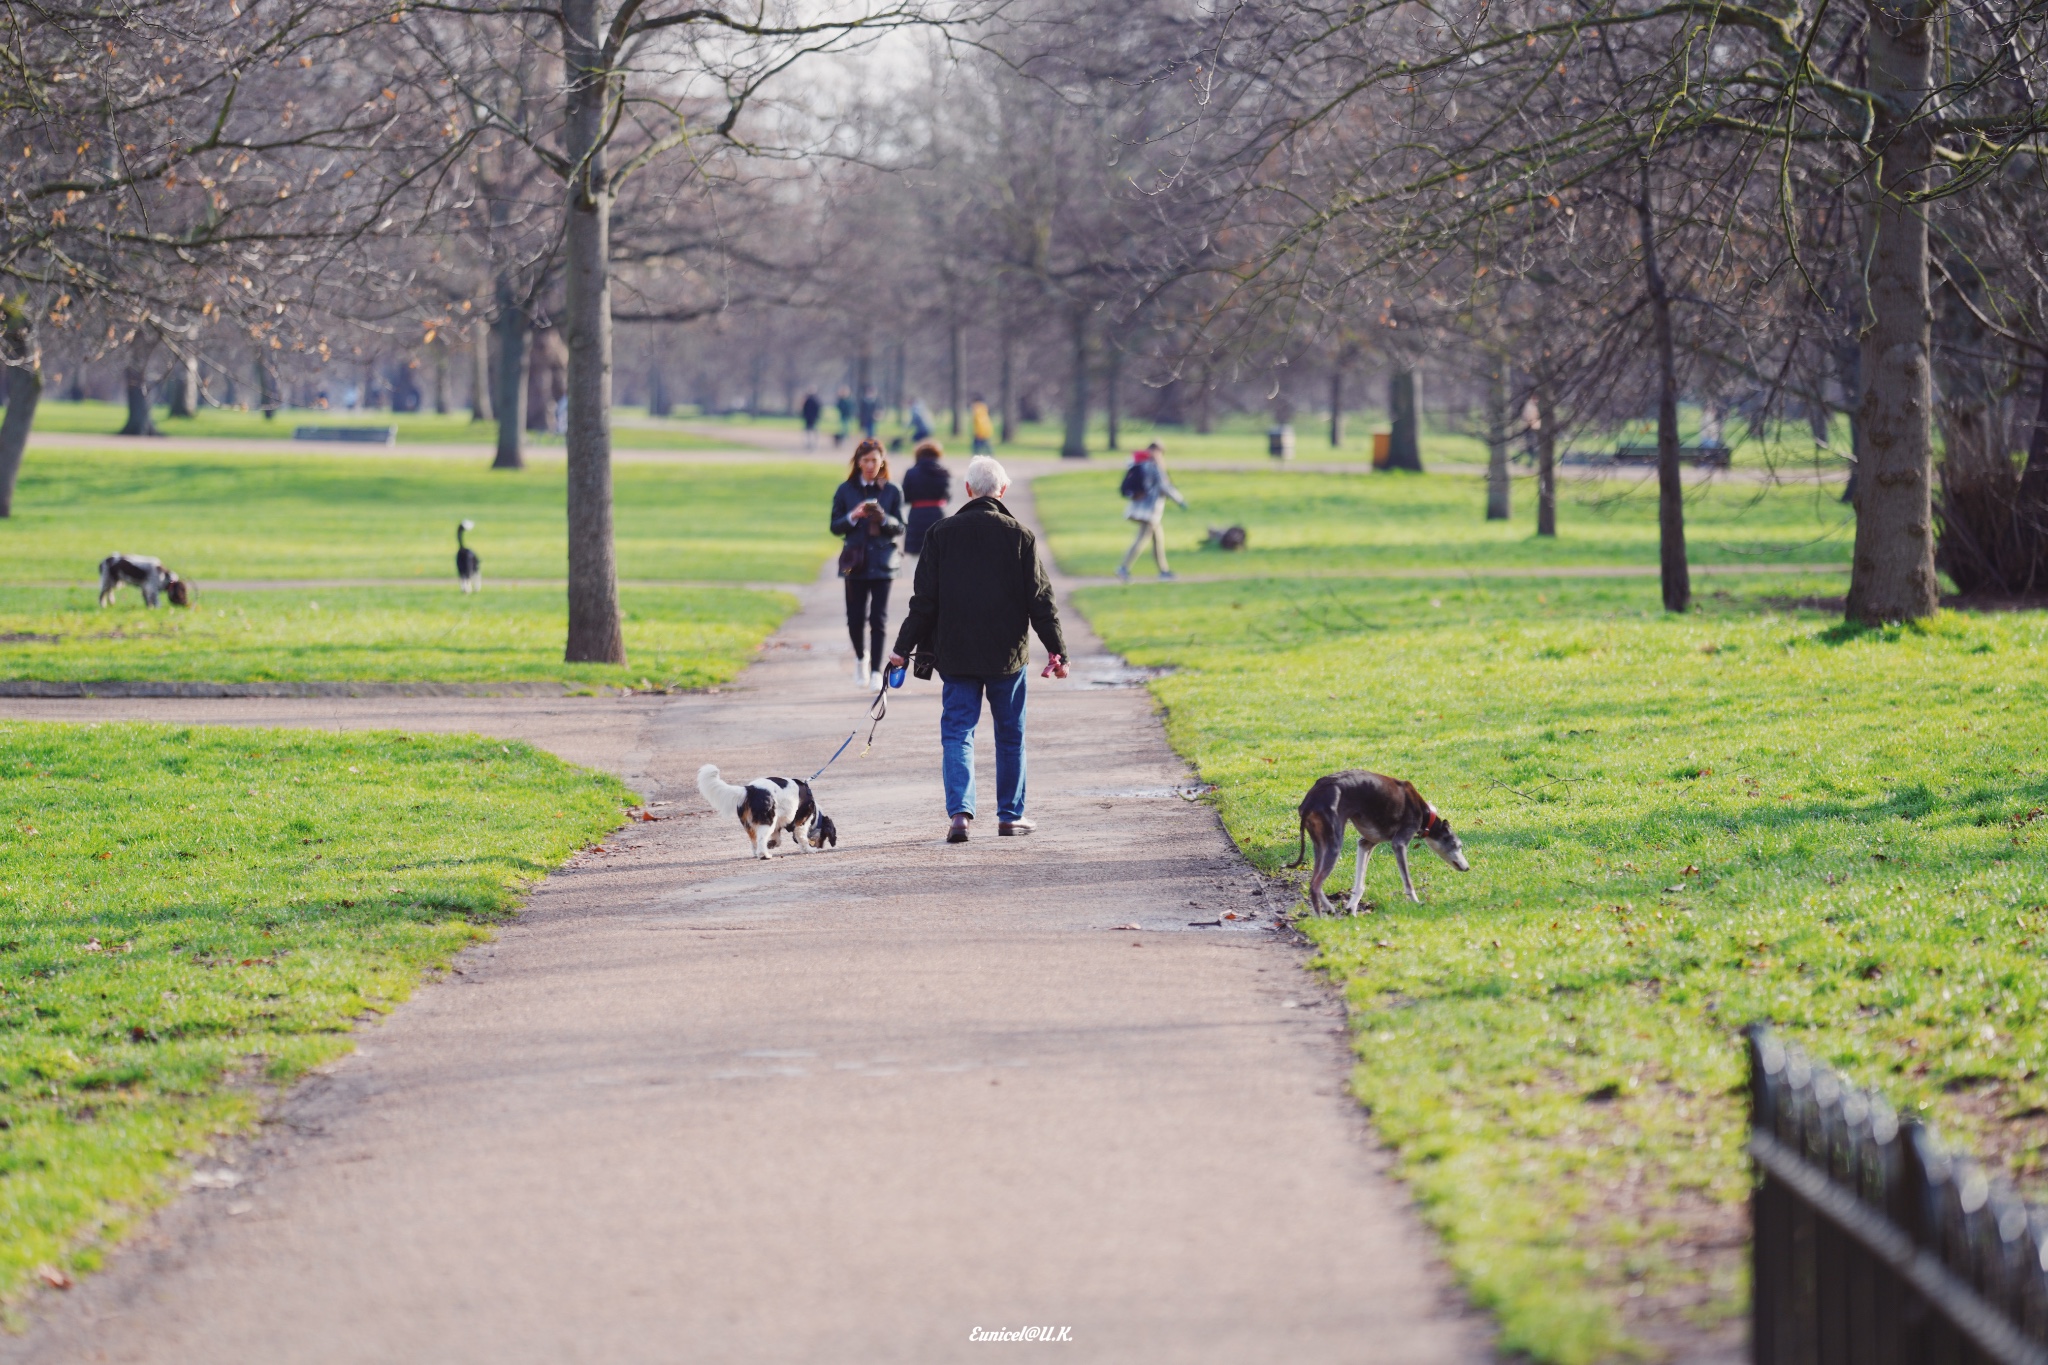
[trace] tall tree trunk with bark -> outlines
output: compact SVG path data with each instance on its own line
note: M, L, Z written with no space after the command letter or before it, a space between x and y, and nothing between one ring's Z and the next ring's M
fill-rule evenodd
M1107 429L1106 450L1113 455L1119 447L1121 417L1120 404L1122 349L1113 343L1109 347L1106 359L1105 388L1105 408Z
M1507 363L1504 357L1494 357L1488 370L1486 400L1488 458L1486 520L1507 520L1511 519L1508 416L1509 390Z
M470 329L471 391L471 419L473 423L490 422L493 417L492 389L493 382L489 351L489 333L480 318Z
M965 347L964 328L956 315L950 321L949 350L949 434L955 438L960 437L963 427L965 368Z
M2037 397L2036 413L2029 437L2027 458L2022 469L2016 501L2015 519L2021 534L2030 538L2034 551L2032 561L2020 591L2030 593L2048 588L2048 364L2044 364Z
M517 296L509 277L500 277L497 287L497 316L494 327L498 338L497 370L493 404L499 430L492 469L523 469L523 426L525 406L528 319L524 303Z
M1889 109L1920 115L1929 95L1933 50L1930 15L1915 4L1904 14L1873 3L1865 37L1870 88L1885 101L1877 113L1876 148L1866 202L1870 223L1867 261L1868 323L1863 334L1860 370L1863 467L1858 470L1856 534L1846 615L1850 621L1870 624L1918 619L1932 614L1938 606L1930 484L1932 447L1931 312L1928 270L1928 227L1925 206L1910 197L1925 186L1934 148L1923 123L1895 124Z
M1330 374L1329 403L1330 410L1329 427L1329 443L1332 448L1341 448L1344 437L1344 386L1346 358L1341 352L1333 363Z
M1649 151L1640 153L1637 212L1646 290L1650 306L1658 379L1657 428L1660 552L1660 571L1663 605L1668 612L1684 612L1690 608L1689 565L1685 542L1683 489L1678 426L1678 392L1675 339L1670 298L1657 247Z
M196 416L199 394L199 371L197 355L188 355L180 359L178 368L174 373L167 413L168 417L189 418Z
M1537 535L1545 537L1556 537L1556 434L1554 409L1548 384L1539 384L1535 393L1538 419L1537 438Z
M43 386L41 370L31 364L5 365L6 403L4 418L0 418L0 518L10 517L15 486Z
M450 409L449 395L449 368L446 342L437 341L434 346L434 411L439 415L447 415Z
M618 606L614 546L609 415L612 361L612 331L608 268L611 195L603 147L611 74L604 68L597 0L565 0L562 7L568 87L563 149L575 171L569 183L564 253L565 321L568 338L567 398L568 634L564 661L622 664L626 661Z
M283 404L275 371L266 353L259 353L256 359L255 368L259 392L259 402L265 421L274 421L278 411Z
M1015 406L1014 379L1014 343L1009 326L1005 323L999 344L999 388L998 393L999 441L1006 446L1014 441Z
M153 421L153 406L148 387L148 366L154 343L145 344L139 340L131 345L123 370L127 412L126 422L117 434L128 436L154 436L160 434Z
M1071 343L1072 348L1070 381L1063 442L1060 453L1062 458L1086 459L1088 455L1086 431L1090 407L1088 361L1087 311L1076 304L1070 315Z

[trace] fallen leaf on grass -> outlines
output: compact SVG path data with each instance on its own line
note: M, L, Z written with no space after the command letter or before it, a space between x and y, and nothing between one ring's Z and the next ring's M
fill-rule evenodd
M47 1264L38 1267L36 1273L38 1278L48 1286L62 1290L68 1290L74 1283L71 1277L61 1268Z
M1689 864L1682 869L1680 874L1682 877L1699 875L1700 869L1697 865Z
M1664 890L1667 893L1680 893L1686 891L1686 884L1682 882L1665 887Z

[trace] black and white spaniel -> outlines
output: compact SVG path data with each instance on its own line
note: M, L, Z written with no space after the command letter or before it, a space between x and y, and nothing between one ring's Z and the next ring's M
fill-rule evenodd
M805 780L774 776L757 778L742 786L722 781L717 765L705 764L699 769L698 787L714 810L736 816L749 840L753 856L768 860L786 830L798 852L807 852L837 843L835 823L817 809L810 785Z
M125 583L138 587L147 607L158 607L160 595L167 596L175 606L189 607L196 594L196 588L153 557L115 553L106 557L99 564L100 584L99 605L104 608L111 605L118 587Z

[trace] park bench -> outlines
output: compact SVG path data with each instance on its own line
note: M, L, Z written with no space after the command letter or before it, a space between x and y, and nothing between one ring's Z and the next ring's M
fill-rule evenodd
M396 426L302 426L295 427L294 440L372 444L389 446L395 445L397 433Z
M1655 467L1658 457L1657 447L1653 444L1643 445L1632 444L1619 446L1613 451L1567 451L1559 457L1559 464L1586 467L1642 466ZM1680 462L1704 468L1725 469L1731 466L1731 453L1727 447L1720 445L1680 445Z

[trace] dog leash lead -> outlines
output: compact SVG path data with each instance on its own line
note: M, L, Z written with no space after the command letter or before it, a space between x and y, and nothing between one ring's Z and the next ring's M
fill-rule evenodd
M888 690L886 682L870 706L871 730L862 752L862 757L871 750L875 735L882 720L886 718L887 710L886 694ZM823 766L813 774L809 781L814 782L842 755L858 734L857 726L848 735Z

